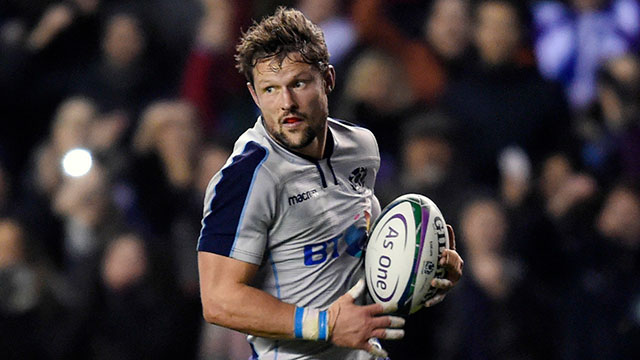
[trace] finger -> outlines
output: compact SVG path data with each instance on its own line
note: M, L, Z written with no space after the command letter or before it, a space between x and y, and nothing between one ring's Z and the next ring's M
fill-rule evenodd
M461 278L463 269L464 262L457 252L453 250L445 249L439 261L439 265L446 268L446 278L454 282L454 283Z
M402 328L405 324L405 319L401 317L393 316L380 316L382 317L377 317L373 319L372 324L375 328Z
M386 352L375 338L370 338L368 341L367 349L368 353L374 356L379 357L386 358L389 354Z
M389 316L390 323L389 323L388 327L393 328L401 328L405 325L405 321L406 322L404 318L395 316Z
M461 258L459 258L459 254L457 257L457 252L454 250L448 249L444 249L439 259L439 265L444 266L450 266L455 267L460 260L461 262Z
M365 282L364 278L362 278L346 293L351 296L353 300L351 301L354 301L360 297L363 293L365 286Z
M385 329L384 332L383 336L381 336L382 339L389 340L398 340L403 338L406 332L402 329Z
M439 265L441 266L445 266L449 261L449 249L445 249L441 255L440 256L439 261Z
M383 304L373 304L364 306L364 309L371 315L377 315L382 314L391 313L395 312L398 308L398 307L397 303L387 303Z
M431 281L431 285L436 288L444 290L450 290L453 286L453 282L447 279L443 279L437 278Z
M432 298L425 302L424 306L427 307L431 307L443 301L446 296L445 292L440 294L437 294Z
M398 304L396 303L388 303L383 305L382 313L392 313L398 310Z
M448 249L444 249L440 257L439 261L439 265L444 266L448 266L454 268L456 268L460 266L463 262L462 258L459 255L455 250Z
M449 236L449 249L456 250L455 234L452 226L448 224L446 224Z
M402 329L376 329L371 332L372 337L388 340L398 340L403 338L406 332Z

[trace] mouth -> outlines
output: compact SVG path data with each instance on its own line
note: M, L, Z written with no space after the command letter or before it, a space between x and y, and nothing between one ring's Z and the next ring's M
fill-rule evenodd
M302 122L303 121L302 118L294 116L288 116L290 117L285 117L282 121L283 124L286 125L294 125Z

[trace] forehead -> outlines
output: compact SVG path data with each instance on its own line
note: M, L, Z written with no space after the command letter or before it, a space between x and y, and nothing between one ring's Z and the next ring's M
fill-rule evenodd
M507 3L497 1L495 2L490 1L480 5L477 11L477 15L479 20L490 21L499 21L505 23L515 23L519 22L517 10L511 5Z
M289 54L281 61L277 56L259 60L252 70L253 74L254 82L257 83L264 81L269 81L286 80L297 76L303 74L319 75L320 74L318 69L310 64L304 62L299 54Z
M467 9L467 3L463 0L439 0L434 3L430 16L434 16L455 15L464 14Z

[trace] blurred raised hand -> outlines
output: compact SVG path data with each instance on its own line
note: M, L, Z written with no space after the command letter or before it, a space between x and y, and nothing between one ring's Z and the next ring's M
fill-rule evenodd
M34 51L38 51L43 49L65 29L72 23L75 17L73 9L68 5L64 3L57 3L49 6L29 35L27 41L28 46Z

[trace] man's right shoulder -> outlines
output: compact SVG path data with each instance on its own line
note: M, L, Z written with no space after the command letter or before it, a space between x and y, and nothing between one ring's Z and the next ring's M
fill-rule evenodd
M270 182L277 183L278 182L274 174L273 167L274 160L277 163L277 159L272 159L275 157L274 150L268 140L258 131L253 127L241 135L234 145L232 153L221 170L213 179L213 184L224 181L235 183L241 179L247 179L253 184L259 171L267 176L260 176L260 182L265 185Z
M234 150L226 164L222 169L222 174L232 172L238 177L250 176L260 169L270 156L271 152L268 146L255 140L242 141L239 139L234 146Z

